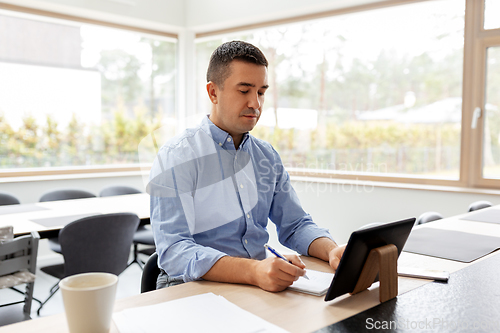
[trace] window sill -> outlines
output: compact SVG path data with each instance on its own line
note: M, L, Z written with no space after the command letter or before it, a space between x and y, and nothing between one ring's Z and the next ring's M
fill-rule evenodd
M120 177L124 177L145 176L149 175L149 170L137 170L135 171L121 171L103 172L81 173L54 174L44 175L37 175L4 177L0 177L0 183L9 183L32 182L48 181L59 180L86 179L101 178Z
M432 185L426 184L401 183L395 182L388 182L365 180L359 180L335 178L316 177L304 176L299 176L291 174L290 177L293 182L306 182L341 185L351 185L373 188L381 188L404 189L412 190L433 191L455 193L480 194L491 195L500 195L500 190L492 189L455 186Z

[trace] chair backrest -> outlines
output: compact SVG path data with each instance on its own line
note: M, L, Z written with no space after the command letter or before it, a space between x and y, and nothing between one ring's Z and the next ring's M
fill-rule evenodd
M45 193L40 197L39 202L54 201L75 199L90 198L97 197L92 193L84 190L76 189L59 189L51 191Z
M141 191L135 188L126 186L111 186L106 188L102 189L99 195L101 197L115 196L120 195L135 194L142 193Z
M0 206L5 205L21 204L20 203L20 202L17 198L10 194L4 192L0 192Z
M418 217L416 221L416 225L422 224L438 220L443 218L443 217L440 213L436 212L425 212Z
M158 276L160 273L160 269L157 262L159 257L155 251L149 258L144 266L141 281L141 293L147 292L149 291L156 290L156 285Z
M118 275L127 267L127 263L134 234L139 224L139 219L136 214L128 213L115 213L109 214L97 215L83 218L68 224L59 232L59 239L65 263L64 264L65 276L89 272L106 272Z
M469 205L468 212L470 212L485 208L491 207L492 205L492 203L488 201L476 201Z
M383 224L383 223L378 222L374 222L372 223L366 224L358 228L357 230L360 230L376 226Z
M0 244L0 276L14 273L26 269L35 275L37 255L38 248L39 234L35 231L29 235L17 237L10 241L2 244Z

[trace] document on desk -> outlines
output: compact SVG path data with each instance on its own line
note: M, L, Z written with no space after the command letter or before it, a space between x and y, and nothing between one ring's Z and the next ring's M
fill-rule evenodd
M223 297L210 293L206 293L148 306L131 308L113 314L113 319L120 333L161 332L176 332L231 333L238 332L247 333L287 333L283 329L262 319L255 315L240 308Z
M325 295L329 288L333 279L334 274L312 270L306 270L309 280L301 277L291 285L288 289L306 293L317 296Z
M500 210L498 209L489 209L487 210L482 210L472 213L467 214L461 218L459 219L464 220L475 221L479 222L494 223L500 224Z
M422 227L421 229L413 229L403 249L403 251L463 262L471 262L492 252L500 248L500 237L489 236L452 230L447 230L428 227Z

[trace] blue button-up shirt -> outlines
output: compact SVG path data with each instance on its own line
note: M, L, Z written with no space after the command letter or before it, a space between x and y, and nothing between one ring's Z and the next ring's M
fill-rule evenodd
M237 151L231 136L212 123L206 116L199 126L173 138L160 149L151 170L148 191L151 195L151 220L160 266L173 279L181 279L186 282L199 279L223 256L264 259L266 255L264 245L270 239L267 231L268 219L275 223L280 243L302 254L308 254L309 243L320 237L331 237L327 230L317 226L302 208L278 154L269 143L258 139L246 133Z

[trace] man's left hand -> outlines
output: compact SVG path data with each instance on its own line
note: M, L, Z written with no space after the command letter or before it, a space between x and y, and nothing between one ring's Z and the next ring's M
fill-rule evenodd
M340 260L345 250L346 246L347 245L341 245L343 246L338 246L333 249L329 252L329 263L331 267L335 270L337 269L340 262Z

